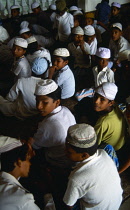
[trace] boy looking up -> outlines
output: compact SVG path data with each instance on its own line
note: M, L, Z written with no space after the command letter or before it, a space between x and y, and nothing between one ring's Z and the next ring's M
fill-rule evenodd
M77 124L69 127L66 143L66 151L68 158L76 163L76 165L71 173L69 177L68 185L63 200L66 204L68 206L72 208L72 206L79 207L75 209L85 209L83 210L92 209L100 209L115 210L119 209L122 199L122 191L120 178L116 168L112 160L105 151L97 148L97 139L96 134L93 127L87 124ZM76 203L79 199L80 206ZM107 180L105 179L107 175Z

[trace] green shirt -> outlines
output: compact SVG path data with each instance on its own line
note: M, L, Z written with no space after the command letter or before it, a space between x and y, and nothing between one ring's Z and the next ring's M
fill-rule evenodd
M100 117L97 122L94 128L96 128L95 129L97 136L98 144L105 143L109 144L113 146L115 150L118 150L124 145L125 141L126 124L125 119L123 115L123 114L118 107L114 107L114 109L110 112L105 115Z

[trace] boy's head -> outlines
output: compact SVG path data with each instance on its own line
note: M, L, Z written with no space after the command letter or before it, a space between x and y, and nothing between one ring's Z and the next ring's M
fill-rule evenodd
M11 16L14 17L15 17L19 16L20 12L20 9L18 5L15 5L11 6L10 10L11 8Z
M47 80L41 80L37 85L35 90L36 100L36 104L37 108L42 116L46 116L48 115L56 108L60 105L61 94L61 90L58 86L54 81L50 79L45 79Z
M94 100L94 107L95 111L100 112L100 111L109 112L111 111L114 103L114 100L116 96L118 90L117 86L113 83L106 82L104 83L95 89Z
M111 37L113 41L118 41L119 40L121 35L122 35L122 25L119 23L114 23L113 25L112 23L111 30Z
M95 35L95 30L93 26L89 25L87 26L85 26L84 29L85 40L89 45L94 41Z
M68 60L70 55L69 51L65 48L56 48L58 49L54 50L53 55L53 61L52 62L54 67L55 65L55 69L58 70L62 69L64 67L68 64Z
M27 54L32 54L38 50L38 43L35 37L31 35L31 37L28 33L29 37L29 38L26 39L28 43Z
M36 14L36 15L40 13L41 9L40 4L37 2L35 2L31 4L31 8L34 14Z
M49 66L49 63L46 58L40 57L38 57L34 59L32 64L31 67L32 71L35 76L40 76L44 74L47 70Z
M83 42L84 38L84 33L83 29L79 26L74 28L73 27L72 33L74 44L77 46L79 46L82 40Z
M26 28L22 28L19 32L19 33L21 37L21 38L25 39L29 38L32 34L29 28L28 27Z
M96 52L98 67L100 70L101 70L107 66L109 61L110 55L111 54L109 49L108 48L100 47L99 47Z
M30 165L31 165L30 161L34 154L30 144L24 144L20 141L16 139L11 138L6 142L4 142L0 149L1 159L1 170L11 174L15 176L16 178L21 177L27 177L29 173L30 169Z
M121 5L119 3L115 2L114 1L111 5L111 12L112 16L117 16L119 14L121 7Z
M64 15L64 14L66 10L66 1L64 0L58 0L55 2L56 6L56 13L61 16Z
M69 8L69 12L73 15L74 12L78 10L78 7L76 6L72 6Z
M28 48L28 44L26 40L22 38L16 38L14 41L13 50L12 48L14 56L17 58L22 57L26 52L27 46Z
M76 124L72 126L69 127L67 136L66 141L66 152L69 159L75 162L79 162L84 160L95 154L95 153L97 150L98 145L97 144L97 137L95 131L93 127L89 125L84 123L85 124Z
M95 19L94 14L95 13L86 13L85 16L85 25L92 25L94 22L94 17Z

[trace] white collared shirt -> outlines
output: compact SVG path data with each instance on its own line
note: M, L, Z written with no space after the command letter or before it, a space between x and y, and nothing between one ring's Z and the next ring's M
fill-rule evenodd
M98 66L94 66L92 70L94 75L95 87L97 87L103 83L106 82L115 83L114 77L114 73L110 68L106 67L101 70L103 71L98 72Z
M33 202L35 202L34 199L33 195L26 190L18 181L15 177L8 173L4 172L0 172L0 210L36 210L40 210L38 206Z

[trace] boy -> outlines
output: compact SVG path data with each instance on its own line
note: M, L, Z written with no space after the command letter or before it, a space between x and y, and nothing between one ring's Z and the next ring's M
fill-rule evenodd
M111 16L109 20L109 24L110 26L114 23L119 23L117 22L122 23L121 21L121 17L120 13L121 5L119 3L115 2L114 1L111 5Z
M14 5L10 7L11 11L11 30L10 34L12 38L19 35L20 26L21 22L22 21L20 15L19 17L20 11L20 9L18 5Z
M71 70L68 65L68 60L70 55L68 50L65 48L57 48L53 53L53 63L52 67L49 68L49 79L53 79L58 85L61 89L61 99L67 99L73 96L75 91L75 81L74 76Z
M70 209L75 204L76 209L85 209L83 210L92 209L100 209L115 210L119 209L122 199L122 191L120 178L116 168L112 160L105 151L97 148L96 134L94 130L90 125L86 124L77 124L69 127L66 143L66 151L68 158L76 163L76 165L70 175L68 185L63 200ZM78 198L80 203L80 207L76 205L78 204ZM107 180L105 179L107 175Z
M95 54L97 50L97 40L95 34L95 30L93 26L89 25L87 26L85 26L84 29L85 41L89 44L90 48L90 55L95 55Z
M28 44L26 40L21 38L16 38L14 41L13 49L12 49L14 56L14 63L12 68L11 70L15 75L17 80L18 79L22 77L30 77L31 75L31 68L25 56L24 56L26 52L26 50L28 46Z
M38 83L36 87L35 94L36 96L37 108L43 118L43 120L39 125L38 129L34 136L33 148L37 150L43 148L45 149L45 154L46 160L50 165L55 166L62 168L68 167L69 163L65 156L65 139L67 135L67 131L70 125L72 125L76 123L74 117L69 110L65 107L60 106L61 91L57 84L52 80L50 79L46 79L48 80L43 80Z
M20 177L27 177L29 173L31 164L31 158L34 156L31 146L27 144L23 144L18 140L14 141L14 140L10 138L7 145L3 144L0 148L1 162L0 183L0 209L3 210L18 209L29 210L31 209L36 210L40 210L38 206L35 203L33 195L21 185L19 181L18 181Z
M111 39L109 43L109 48L111 51L111 56L114 61L116 61L118 58L118 53L119 53L125 50L130 49L130 45L128 41L122 36L122 25L119 23L114 23L111 28Z

